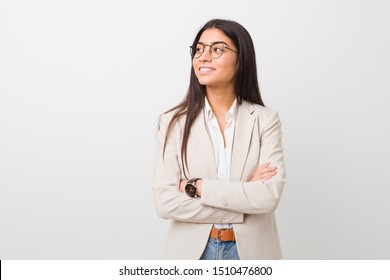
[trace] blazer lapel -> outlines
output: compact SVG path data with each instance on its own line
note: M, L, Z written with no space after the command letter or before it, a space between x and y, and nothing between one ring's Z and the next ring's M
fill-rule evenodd
M237 116L235 129L233 143L231 163L230 177L231 181L241 180L247 156L255 122L256 119L254 115L255 107L251 104L245 101L243 101L241 105L238 106Z
M204 170L204 174L210 179L217 179L218 174L214 152L212 144L206 125L204 118L204 114L203 109L197 117L194 122L190 132L192 140L194 141L193 144L196 150L197 159L199 160L198 164L202 166Z

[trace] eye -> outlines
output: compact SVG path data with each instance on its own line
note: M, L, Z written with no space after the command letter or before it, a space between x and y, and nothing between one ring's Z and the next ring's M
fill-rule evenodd
M212 47L212 52L217 53L215 54L220 54L224 52L224 46L219 44L220 45L216 45Z
M200 45L197 45L194 49L195 52L198 53L202 53L204 49L204 46Z

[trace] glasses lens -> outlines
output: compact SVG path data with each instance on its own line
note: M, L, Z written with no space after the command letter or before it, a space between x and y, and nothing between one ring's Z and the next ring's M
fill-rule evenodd
M194 58L198 58L199 57L203 54L204 48L204 46L200 44L195 45L197 46L191 48L192 50L192 55Z
M219 44L213 44L210 48L211 56L214 58L218 58L224 53L225 47L223 44L217 43Z

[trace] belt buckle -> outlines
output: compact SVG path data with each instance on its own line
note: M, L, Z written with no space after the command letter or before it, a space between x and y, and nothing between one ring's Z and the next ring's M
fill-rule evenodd
M218 229L218 241L221 241L221 233L222 229L220 229L222 228Z

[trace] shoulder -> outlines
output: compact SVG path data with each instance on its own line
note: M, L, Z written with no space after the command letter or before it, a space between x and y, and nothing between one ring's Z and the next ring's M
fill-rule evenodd
M171 129L175 130L179 124L181 127L184 123L185 118L184 116L186 115L182 115L174 119L177 114L179 113L179 109L172 109L170 110L165 112L159 115L157 120L156 127L157 131L167 131L169 126L171 125L171 126ZM171 124L172 121L173 120L175 121Z
M261 105L255 104L245 101L241 104L248 109L252 117L254 117L256 121L259 132L265 137L272 135L279 135L281 132L281 123L278 111Z
M159 122L168 123L173 119L173 117L177 111L178 110L172 110L165 112L159 115L158 120Z
M178 113L179 115L175 121L175 125L177 123L181 123L185 118L186 114L180 113L180 109L177 108L171 109L170 110L163 113L158 117L160 123L161 122L168 124L175 118Z
M243 100L240 106L244 107L250 114L255 116L258 118L267 119L278 118L278 111L264 106Z

